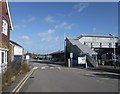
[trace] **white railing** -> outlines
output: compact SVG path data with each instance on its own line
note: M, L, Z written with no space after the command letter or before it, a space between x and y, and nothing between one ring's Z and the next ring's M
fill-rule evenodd
M95 67L97 67L97 61L92 57L94 56L87 55L87 58L91 64Z
M0 67L0 74L5 72L7 69L7 64L2 64Z

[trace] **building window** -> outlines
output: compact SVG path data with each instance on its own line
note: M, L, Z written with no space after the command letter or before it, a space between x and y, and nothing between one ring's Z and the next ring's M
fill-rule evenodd
M91 42L91 48L93 48L93 44Z
M2 54L2 63L4 63L4 57L5 59L4 54L4 52L0 53Z
M8 24L7 21L3 20L2 21L2 33L6 35L7 35L8 28Z
M7 52L5 52L5 62L7 62Z
M113 47L112 46L112 43L109 43L109 48Z
M100 43L100 47L102 47L102 43Z
M84 45L86 45L86 42L84 42Z

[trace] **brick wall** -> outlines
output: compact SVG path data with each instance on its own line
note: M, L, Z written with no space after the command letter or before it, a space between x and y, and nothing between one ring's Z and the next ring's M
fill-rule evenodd
M2 46L1 47L9 50L9 45L10 37L10 28L11 30L10 23L9 14L8 13L7 6L6 2L0 2L0 8L2 11L0 13L1 18L0 23L0 27L2 32L2 21L3 19L7 21L8 25L8 30L7 35L4 34L0 32L0 41L2 44ZM7 53L7 58L8 56L7 60L8 62L9 58L9 51Z
M10 25L8 13L6 3L4 2L2 2L2 19L6 20L8 24L8 29L7 36L3 34L2 35L2 47L5 48L9 49L9 45L10 35Z
M2 32L1 34L2 28L2 3L0 1L0 48L2 45Z

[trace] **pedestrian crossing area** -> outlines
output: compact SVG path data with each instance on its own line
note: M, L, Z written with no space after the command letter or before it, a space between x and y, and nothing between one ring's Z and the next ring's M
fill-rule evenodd
M61 67L57 66L44 66L40 67L41 70L45 70L52 69L50 70L55 69L61 70Z

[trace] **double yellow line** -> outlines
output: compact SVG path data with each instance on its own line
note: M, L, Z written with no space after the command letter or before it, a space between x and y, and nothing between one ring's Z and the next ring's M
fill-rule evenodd
M11 94L17 94L20 90L27 80L31 75L33 73L34 69L33 69L28 73L27 74L22 80L15 88L15 89L12 90Z

